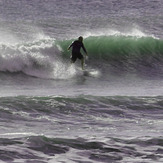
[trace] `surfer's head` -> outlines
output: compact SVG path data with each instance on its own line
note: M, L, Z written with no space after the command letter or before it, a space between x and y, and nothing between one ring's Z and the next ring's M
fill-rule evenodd
M83 37L81 36L77 39L81 42L83 41Z

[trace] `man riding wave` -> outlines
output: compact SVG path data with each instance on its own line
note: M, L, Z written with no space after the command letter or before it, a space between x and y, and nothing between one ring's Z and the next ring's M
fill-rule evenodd
M78 59L77 58L81 60L82 71L83 69L84 71L84 58L80 51L81 47L83 49L86 55L87 55L87 52L84 46L83 41L83 37L81 36L77 39L79 40L75 40L68 48L69 51L71 47L72 48L71 63L76 63L74 62Z

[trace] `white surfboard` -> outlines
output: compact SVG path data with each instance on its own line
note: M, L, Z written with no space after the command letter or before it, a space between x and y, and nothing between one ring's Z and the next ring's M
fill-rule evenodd
M98 70L92 69L84 69L86 70L81 70L83 71L83 75L86 76L95 77L99 77L100 73Z

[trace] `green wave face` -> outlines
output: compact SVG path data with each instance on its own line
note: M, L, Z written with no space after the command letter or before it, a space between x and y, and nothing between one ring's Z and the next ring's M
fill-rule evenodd
M113 60L130 59L140 59L146 57L158 57L162 56L163 52L163 40L156 39L152 37L139 37L141 38L130 36L90 36L92 37L85 38L84 41L85 46L88 52L89 56L95 59ZM63 54L68 54L67 49L68 45L74 40L68 40L64 41L58 42L63 51Z

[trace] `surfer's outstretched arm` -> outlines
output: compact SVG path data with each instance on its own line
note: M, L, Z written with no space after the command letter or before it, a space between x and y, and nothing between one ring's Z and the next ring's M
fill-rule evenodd
M86 55L88 56L86 49L82 43L82 48Z
M72 48L72 43L67 49L68 50L70 50L71 46Z

